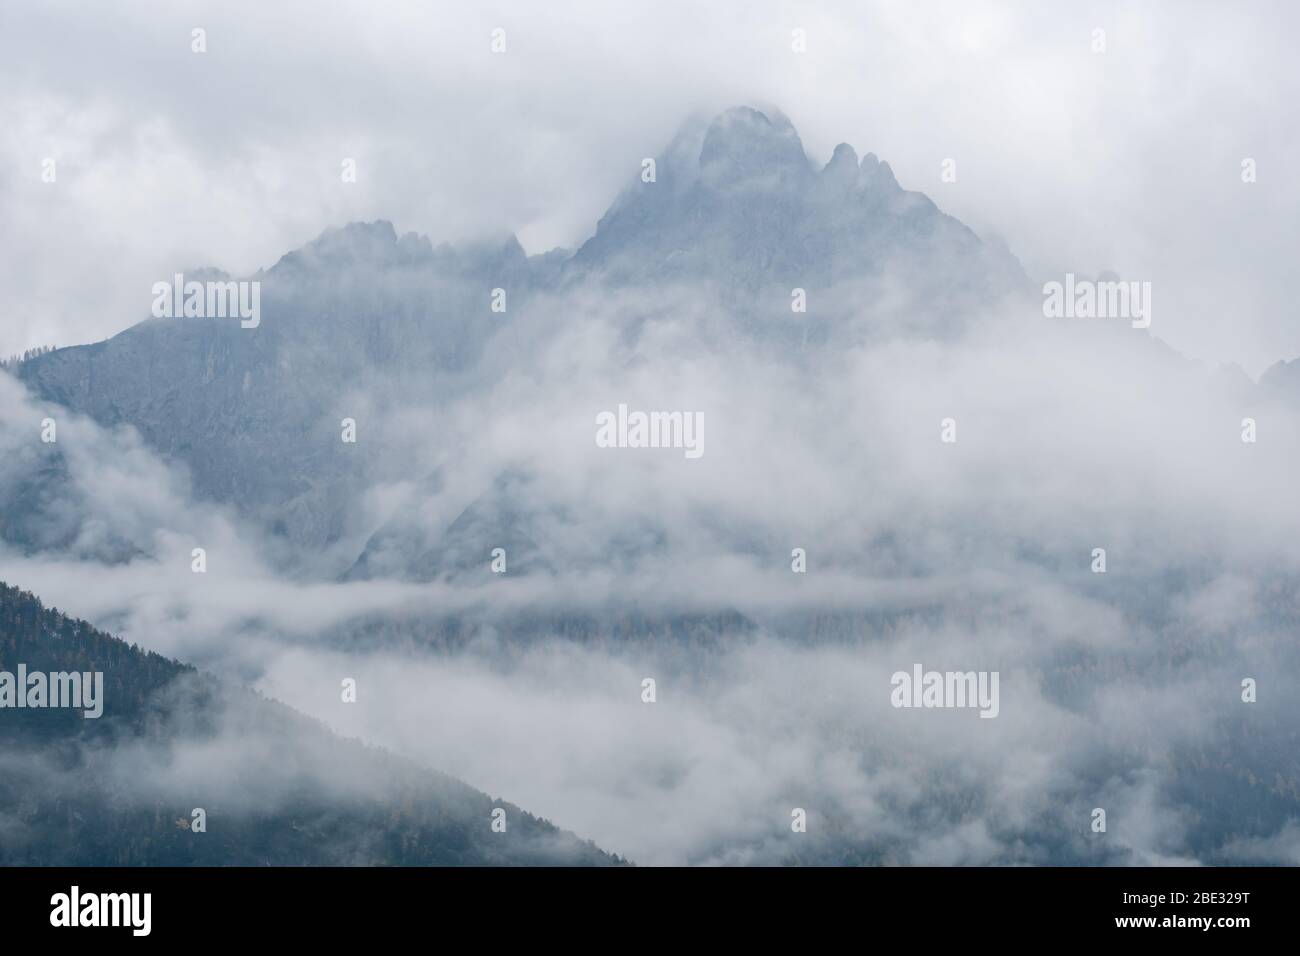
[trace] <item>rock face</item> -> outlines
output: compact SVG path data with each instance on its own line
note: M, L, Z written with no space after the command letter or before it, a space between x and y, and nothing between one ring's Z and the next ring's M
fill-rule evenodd
M129 423L157 452L188 467L197 495L233 505L279 536L292 548L314 549L335 541L344 529L344 509L370 473L374 455L357 454L340 440L342 419L358 414L352 395L381 383L395 388L417 378L423 387L473 367L491 330L490 294L493 287L506 287L518 302L551 266L527 259L516 241L456 250L410 235L398 238L390 222L376 222L332 230L250 279L261 282L261 324L249 329L230 319L150 319L105 342L48 352L49 362L25 362L17 371L36 396L90 417L107 428Z
M621 282L698 278L749 289L767 286L819 288L847 280L864 281L900 271L921 290L951 285L986 302L1027 282L1017 262L1005 252L982 243L967 227L943 213L923 194L902 190L888 165L869 153L859 163L852 147L842 143L821 171L808 160L796 131L785 117L742 107L725 111L702 130L689 124L657 160L655 183L633 182L599 222L596 235L577 252L574 264L600 269Z
M777 112L737 107L708 120L687 122L657 158L652 183L635 174L579 249L528 257L514 237L452 248L411 233L399 236L390 222L356 223L329 231L250 278L261 283L261 325L252 329L224 319L149 319L104 342L55 350L12 369L36 399L82 414L108 428L129 425L164 459L182 465L198 498L226 504L270 534L287 555L311 553L341 541L364 541L376 529L356 526L358 496L379 481L432 481L428 470L408 475L408 455L363 423L355 446L340 441L342 421L365 412L385 414L413 395L433 409L520 372L533 357L524 350L488 349L528 320L531 305L544 302L546 323L581 322L581 302L622 290L642 290L645 303L678 284L712 291L731 322L726 332L792 349L843 344L864 333L952 336L1028 283L1018 263L1000 244L984 242L920 193L902 189L887 163L840 143L822 167L809 160L794 126ZM523 568L544 548L545 518L502 499L490 473L464 495L466 514L443 521L443 537L429 540L396 519L338 567L351 575L428 578L482 563L480 538L514 541ZM0 471L0 537L29 551L63 547L79 539L77 521L59 492L68 475L58 445L34 450L26 439L6 444L15 453ZM1282 363L1265 376L1263 390L1291 402L1300 392L1297 363ZM128 560L139 545L113 539L96 556ZM790 323L792 291L798 289L814 304L799 323ZM628 547L644 549L658 540L648 528ZM495 289L509 298L505 311L493 310ZM1246 380L1236 387L1246 397L1257 389ZM437 441L437 420L421 425Z
M595 235L576 252L527 257L515 238L454 248L411 233L399 237L390 222L357 223L331 231L250 278L261 283L261 325L250 330L223 319L149 319L103 343L60 349L22 364L16 372L36 397L91 417L103 426L132 425L152 448L187 467L198 496L231 505L279 538L288 552L324 548L349 532L347 503L391 464L372 447L361 453L340 441L341 420L356 413L356 395L407 390L439 401L492 374L481 366L485 344L539 293L555 295L560 305L594 286L654 286L673 280L703 282L725 291L753 335L784 328L793 287L819 297L818 317L802 333L803 341L830 341L838 313L869 306L887 275L896 298L901 284L921 307L907 309L908 319L922 335L941 331L962 320L962 303L991 300L1025 282L1019 266L1008 254L986 244L920 194L901 189L887 164L842 144L820 171L808 160L797 132L784 116L740 107L703 122L687 123L658 159L656 182L633 181L599 222ZM46 545L31 534L13 505L0 522L0 533L31 548ZM507 291L508 311L492 311L493 289ZM849 284L852 295L831 295L835 284Z

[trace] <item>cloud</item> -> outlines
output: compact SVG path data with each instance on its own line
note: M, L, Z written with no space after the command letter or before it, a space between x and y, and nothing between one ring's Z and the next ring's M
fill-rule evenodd
M1213 861L1244 840L1266 841L1218 818L1199 824L1188 780L1233 781L1239 758L1262 780L1291 773L1283 734L1295 708L1279 699L1276 681L1295 669L1283 648L1296 605L1276 582L1293 581L1300 555L1292 534L1295 409L1260 399L1249 410L1268 423L1269 441L1242 444L1236 396L1129 327L1052 325L1015 307L963 336L942 341L900 334L790 355L770 338L742 330L706 289L684 287L661 313L648 290L576 291L564 300L540 299L486 346L481 380L441 405L378 384L367 391L375 448L393 448L411 486L393 516L431 546L505 468L530 477L514 504L531 516L549 565L532 573L492 575L486 546L476 567L431 581L299 579L267 565L257 527L188 497L185 482L136 440L70 416L65 446L88 521L104 513L144 552L128 563L101 565L77 546L32 557L7 554L0 575L144 644L244 680L337 728L458 776L643 863L884 862L947 864L1054 862L1184 863ZM597 448L594 414L618 404L703 410L709 443L700 460L670 450ZM918 663L941 670L997 670L1003 677L1000 716L890 708L890 674ZM30 446L40 413L12 384L6 441ZM189 572L186 528L209 522L209 574ZM588 615L595 639L562 638L565 615ZM698 615L697 640L666 637L680 615ZM1266 688L1258 704L1240 702L1240 678L1255 675ZM632 528L652 533L617 558L610 548ZM1233 742L1254 706L1263 716L1255 739ZM1100 805L1111 820L1105 837L1089 833L1089 813ZM358 705L338 703L341 677L358 679ZM806 843L788 828L794 807L810 814ZM449 617L459 620L463 639L439 651ZM940 419L957 417L956 445L940 442ZM808 573L790 572L791 547L807 549ZM1092 548L1107 548L1107 574L1091 573ZM644 677L659 682L654 705L639 699Z
M813 158L824 163L841 140L889 160L905 187L924 191L979 231L1005 237L1037 280L1106 269L1155 283L1159 334L1198 357L1239 362L1252 373L1299 353L1284 255L1296 245L1297 190L1281 171L1296 148L1294 128L1276 121L1296 98L1297 77L1284 37L1296 11L1281 2L1226 13L1208 4L1093 4L1063 13L1026 4L938 3L918 9L839 3L808 9L780 2L618 8L577 0L542 10L516 4L429 6L415 2L323 12L314 4L127 4L108 13L59 3L9 6L0 43L0 117L9 132L0 162L4 175L2 350L98 340L145 316L150 284L180 268L212 265L247 274L331 225L383 216L441 241L517 232L531 252L579 243L644 156L654 155L685 115L741 103L777 103L794 119ZM1259 182L1243 185L1239 165L1246 156L1258 160ZM56 186L39 180L46 156L60 163ZM207 29L208 53L191 53L191 29ZM490 53L491 30L507 30L507 53ZM358 182L341 183L343 158L358 160ZM808 53L790 51L794 28L808 30ZM941 181L941 162L956 159L956 182ZM1106 30L1106 53L1092 53L1095 29Z
M583 282L536 292L476 338L466 367L404 375L373 368L334 398L363 417L367 467L340 538L318 552L289 555L239 502L214 506L128 426L107 429L31 398L0 374L0 480L8 500L32 501L26 542L0 552L0 577L142 644L247 682L338 727L496 792L642 863L1176 863L1291 860L1298 775L1289 734L1298 712L1280 689L1295 676L1297 409L1174 353L1259 368L1298 352L1282 255L1294 247L1295 185L1275 172L1295 147L1282 116L1295 96L1282 24L1295 13L1101 5L1067 15L962 3L915 11L749 4L708 8L466 8L434 15L421 4L322 13L316 6L131 8L113 15L25 10L21 28L0 30L5 221L0 230L6 347L101 338L143 317L151 282L198 263L251 273L330 225L385 215L440 242L517 232L530 251L576 244L686 113L740 102L780 101L818 167L841 139L889 159L901 182L1011 245L1034 280L1109 268L1155 285L1153 334L1098 320L1047 322L1036 299L965 302L982 319L958 327L901 273L816 291L807 319L789 313L788 289L756 285L745 300L703 281ZM1001 672L1000 716L890 708L889 675L915 664ZM595 417L620 405L702 413L706 453L596 447ZM526 536L547 560L497 577L487 566L496 527ZM436 565L456 540L468 541L465 567ZM39 421L58 418L58 449L39 446ZM809 29L810 53L786 56L793 27ZM358 677L358 705L338 703L340 677ZM1241 157L1260 158L1260 183L1240 182ZM367 547L371 579L341 579ZM189 53L192 26L208 29L209 54ZM59 158L58 185L39 182L44 156ZM489 30L507 28L509 53L489 53ZM362 171L354 189L338 181L345 156ZM189 571L192 547L208 550L207 574ZM1261 440L1241 442L1243 417L1259 420ZM809 811L808 834L789 830L794 807ZM1242 678L1261 681L1257 703L1241 700ZM657 679L658 702L641 703L643 678ZM1108 810L1106 834L1088 828L1095 807ZM791 549L807 551L807 573L791 572ZM943 419L955 419L957 443L939 441ZM958 160L955 184L938 178L947 157ZM1094 28L1106 29L1107 52L1090 52ZM203 750L197 772L232 755ZM395 300L427 291L392 283Z

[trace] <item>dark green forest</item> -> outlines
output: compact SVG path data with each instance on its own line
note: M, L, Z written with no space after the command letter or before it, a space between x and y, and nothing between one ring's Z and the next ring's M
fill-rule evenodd
M20 662L31 672L100 671L104 673L104 713L99 719L86 719L77 708L0 709L0 865L208 866L391 865L607 865L625 862L558 828L441 773L422 768L381 749L338 736L322 724L250 690L230 687L213 677L99 631L42 603L33 595L0 582L0 671L14 672ZM493 832L491 815L497 806L505 810L506 832ZM194 832L193 809L205 810L206 830Z

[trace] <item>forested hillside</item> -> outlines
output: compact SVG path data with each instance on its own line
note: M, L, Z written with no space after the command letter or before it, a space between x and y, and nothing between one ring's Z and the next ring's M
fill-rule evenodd
M384 751L334 734L325 726L252 691L227 687L212 677L118 639L41 604L34 595L0 583L0 670L15 674L20 663L29 672L100 671L104 674L103 716L92 720L73 708L0 708L0 865L377 865L610 864L622 862L558 828L443 774L425 770ZM505 832L492 829L495 808L504 810ZM201 833L194 824L197 809L203 810Z

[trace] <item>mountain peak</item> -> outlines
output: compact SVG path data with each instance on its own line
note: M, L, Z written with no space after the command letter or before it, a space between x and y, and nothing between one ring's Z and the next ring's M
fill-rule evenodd
M768 111L773 115L743 106L729 109L718 115L709 126L705 134L699 157L700 170L710 178L743 181L772 171L809 173L809 165L802 143L794 127L784 115L774 110Z
M889 165L868 152L860 160L853 146L840 142L825 166L812 163L792 123L778 110L737 105L709 119L696 115L685 123L659 157L658 178L632 180L598 222L596 232L568 263L571 274L596 265L618 281L660 282L666 276L705 276L751 288L776 276L797 275L807 282L862 281L907 272L918 297L935 298L927 281L935 275L951 276L950 288L975 289L982 302L1021 282L1024 274L1008 251L983 245L975 234L943 213L922 194L903 191Z
M353 221L339 228L328 229L315 241L322 244L343 241L354 243L366 243L384 246L397 244L398 238L393 222L387 220L379 219L372 222Z
M841 166L850 166L856 170L859 164L859 159L853 147L847 143L840 143L835 148L826 168L837 168Z
M879 160L874 153L869 152L862 157L859 169L859 182L864 188L871 189L876 188L897 191L902 191L888 162Z
M377 220L373 222L353 222L341 227L328 228L308 244L283 256L274 268L334 267L343 262L361 261L377 263L390 259L398 242L398 236L392 223L386 220Z
M828 181L851 186L856 183L859 175L859 161L855 150L848 143L840 143L835 148L831 158L822 171L822 177Z

